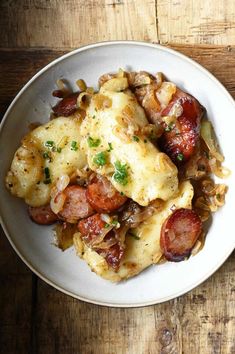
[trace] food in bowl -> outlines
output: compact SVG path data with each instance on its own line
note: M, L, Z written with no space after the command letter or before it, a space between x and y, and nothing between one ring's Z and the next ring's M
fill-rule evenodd
M155 75L144 72L127 72L120 70L114 74L104 74L99 80L99 91L87 87L83 80L78 80L79 92L71 92L60 79L58 89L52 94L60 99L53 109L50 121L31 130L22 140L21 145L16 152L6 179L6 185L12 194L25 200L31 219L38 224L43 225L55 224L57 244L63 251L74 244L78 255L85 260L94 272L110 281L118 281L134 276L150 265L167 261L179 262L198 252L203 245L205 233L203 223L220 207L224 204L227 187L223 184L216 184L212 179L214 175L222 178L229 174L228 170L222 166L223 157L219 150L210 121L205 118L205 110L195 98L180 89L173 83L166 80L160 72Z

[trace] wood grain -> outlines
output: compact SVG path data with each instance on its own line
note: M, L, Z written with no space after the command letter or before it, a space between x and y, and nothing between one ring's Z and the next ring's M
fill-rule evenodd
M30 49L26 50L18 50L0 49L0 66L3 70L0 70L0 109L2 112L6 110L11 101L16 94L30 78L44 66L56 58L67 52L64 50L39 49L35 50ZM199 46L181 45L172 45L171 48L175 49L184 54L194 59L210 71L223 83L233 96L235 99L235 46L207 46L203 45Z
M160 43L208 44L221 45L231 45L235 44L235 1L233 0L220 1L208 0L207 1L201 0L193 1L195 0L157 0L157 14L159 39Z
M40 280L38 284L37 327L37 346L39 354L56 353L114 354L118 353L123 354L154 354L158 353L165 354L186 354L190 353L215 354L233 354L235 350L235 339L233 334L235 325L235 254L233 254L223 267L212 277L208 281L186 295L174 300L158 305L135 309L121 309L102 307L83 303L58 292Z
M149 41L153 40L157 41L156 15L155 0L79 0L68 0L64 1L52 0L47 1L43 0L4 0L0 2L0 47L36 47L69 48L79 47L81 45L98 41L104 41L112 39L132 39Z
M16 255L6 239L6 238L0 226L0 353L20 353L24 354L30 351L31 325L31 314L32 276L30 271Z
M88 354L185 354L193 353L212 354L235 354L235 339L234 335L235 321L235 252L216 274L203 284L189 293L177 299L159 305L136 309L120 309L101 307L81 302L63 294L46 284L31 273L16 256L4 236L0 235L0 353L65 354L69 353ZM4 111L17 92L31 76L50 61L62 55L65 51L44 49L32 50L15 50L1 49L0 57L0 111ZM173 48L193 58L203 65L216 75L235 97L235 47L174 45Z
M0 47L40 47L63 48L74 48L89 43L114 39L155 41L162 43L231 45L235 45L235 0L217 1L211 0L207 1L201 0L144 0L68 0L64 1L52 0L1 0L0 5Z

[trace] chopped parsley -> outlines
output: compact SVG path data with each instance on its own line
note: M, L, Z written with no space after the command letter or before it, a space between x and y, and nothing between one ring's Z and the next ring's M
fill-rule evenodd
M50 140L49 140L45 142L45 146L51 148L53 148L55 146L55 142Z
M113 149L112 144L110 143L108 143L109 149L106 151L111 152Z
M218 193L217 195L216 193L216 197L219 201L221 199L221 195Z
M132 237L137 240L140 240L140 236L139 238L135 233L131 232L128 232L128 235Z
M58 153L61 153L62 149L61 147L58 147L57 150Z
M181 153L178 153L176 157L178 161L183 161L184 157L185 156Z
M166 126L165 130L166 132L170 132L174 127L175 124L172 122Z
M51 160L51 156L50 156L49 152L45 151L47 152L43 152L43 158L46 159Z
M72 141L71 144L71 150L76 151L78 150L77 142L76 141Z
M93 114L92 119L95 119L97 117L94 115Z
M133 139L135 142L139 142L139 140L140 140L138 136L134 135L133 138Z
M106 223L104 226L104 228L109 228L110 226L110 224Z
M113 176L114 180L120 184L124 186L128 183L128 172L127 170L128 168L126 164L121 164L121 162L119 161L117 161L114 163L115 167L115 172Z
M94 147L98 147L100 145L101 141L100 139L93 139L92 137L88 137L87 142L88 142L88 146L92 148Z
M113 220L112 223L112 225L117 226L118 224L118 220Z
M49 168L47 167L45 167L44 170L45 177L44 184L48 184L51 183L50 172Z
M93 161L96 165L100 166L104 166L107 162L107 158L105 152L101 152L97 154L96 154L93 159Z
M125 196L125 195L121 190L120 195Z

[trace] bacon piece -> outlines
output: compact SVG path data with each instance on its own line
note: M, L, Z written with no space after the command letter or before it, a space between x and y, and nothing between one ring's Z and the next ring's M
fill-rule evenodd
M105 232L105 228L106 224L101 218L101 214L96 214L82 220L78 224L78 228L82 236L83 241L87 244L90 245ZM116 238L115 240L115 233L111 230L103 237L101 242L104 243L113 240L117 242L110 247L100 249L98 243L93 249L104 258L109 265L115 270L119 269L120 262L123 256L124 252L124 248Z
M161 228L160 245L165 256L167 260L177 262L181 261L188 257L200 234L202 229L202 224L201 220L194 210L181 208L174 211L165 221Z
M58 220L58 216L52 212L51 208L49 204L48 205L37 207L33 207L29 206L28 211L31 219L36 223L42 225L49 225L54 223Z
M167 125L163 123L165 131L159 141L161 149L169 155L173 162L179 165L187 161L192 155L199 140L200 134L200 124L201 118L204 112L204 109L196 99L190 95L178 89L170 103L161 113L162 117L171 114L171 110L176 103L182 107L182 112L177 119L175 124L167 132Z
M73 93L59 101L52 109L54 113L57 117L62 116L66 117L72 115L77 109L77 98L80 92L75 92L77 93Z
M58 213L59 217L68 222L73 223L77 222L80 219L85 218L89 216L94 213L94 212L87 199L86 194L86 188L76 185L71 185L67 187L66 187L62 193L66 196L65 203L64 202L63 209Z
M93 178L87 189L87 198L92 207L98 212L105 212L109 213L119 208L127 201L127 197L121 195L112 185L109 180L101 176Z

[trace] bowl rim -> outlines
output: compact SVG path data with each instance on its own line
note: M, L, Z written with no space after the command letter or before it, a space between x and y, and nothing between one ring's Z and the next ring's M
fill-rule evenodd
M1 139L3 128L6 122L8 116L14 106L26 89L46 71L58 63L72 56L84 51L95 48L116 45L136 45L142 47L147 47L157 49L175 55L194 66L212 80L222 91L224 95L228 97L235 110L235 101L231 95L220 81L204 67L192 59L181 53L175 50L160 44L151 43L143 41L123 40L113 40L111 41L105 41L84 45L65 54L57 58L49 63L41 69L22 87L13 100L6 111L2 119L0 126L0 139ZM228 258L235 248L230 250L217 261L215 266L211 269L199 280L189 285L177 292L161 299L135 303L134 304L128 303L115 303L95 300L84 297L67 290L61 286L58 285L53 281L48 278L34 267L31 263L18 249L11 238L6 225L3 220L0 209L0 223L9 242L16 253L20 258L29 268L33 272L41 279L51 286L55 288L63 293L79 300L97 305L120 308L138 308L162 303L178 297L187 293L201 284L205 281L223 265L227 258Z

